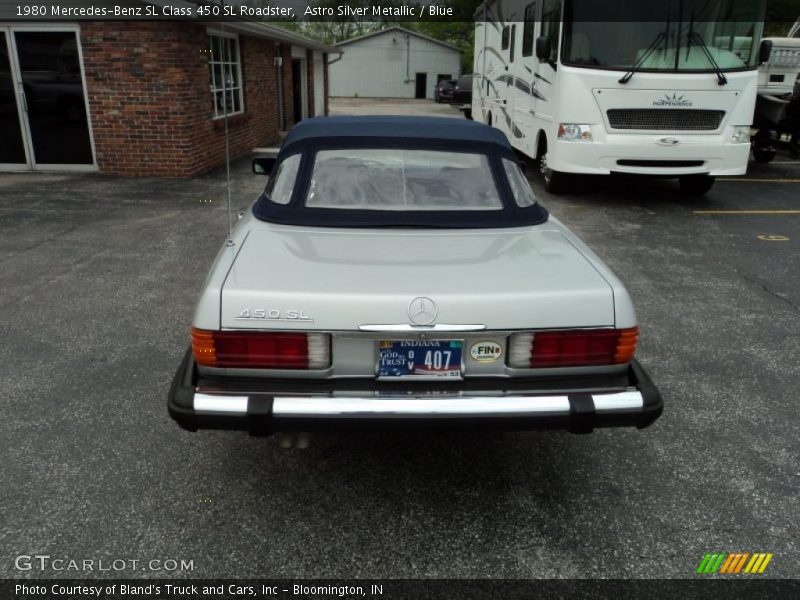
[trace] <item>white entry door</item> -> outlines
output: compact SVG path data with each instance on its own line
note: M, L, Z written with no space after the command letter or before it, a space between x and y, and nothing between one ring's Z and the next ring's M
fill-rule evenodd
M313 88L314 98L314 116L324 116L324 108L325 104L324 93L324 72L325 66L322 54L321 52L314 52L313 79L314 84Z

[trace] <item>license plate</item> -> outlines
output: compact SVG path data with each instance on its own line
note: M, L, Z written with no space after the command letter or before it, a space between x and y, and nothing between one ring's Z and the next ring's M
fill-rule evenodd
M375 397L384 398L398 398L421 399L442 398L446 399L463 398L465 394L460 390L453 391L437 390L422 390L418 391L376 391L374 394Z
M461 378L462 340L419 341L411 340L379 340L378 369L378 378L444 379Z

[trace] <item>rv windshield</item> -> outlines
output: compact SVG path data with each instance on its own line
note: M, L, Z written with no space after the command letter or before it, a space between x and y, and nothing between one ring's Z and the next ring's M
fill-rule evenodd
M638 71L658 71L713 72L714 68L704 50L703 44L722 71L756 68L764 10L763 0L644 0L637 2L626 0L565 0L564 29L561 58L562 62L571 66L627 70L647 54ZM657 37L658 42L655 48L647 52Z

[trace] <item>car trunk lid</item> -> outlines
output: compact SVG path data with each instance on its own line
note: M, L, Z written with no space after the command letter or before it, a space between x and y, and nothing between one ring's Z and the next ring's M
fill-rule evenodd
M226 279L222 292L221 321L222 328L255 329L356 330L363 325L412 323L409 307L414 298L427 297L437 306L435 324L482 325L495 330L570 327L614 326L614 301L611 286L555 224L513 229L436 230L312 229L259 223L247 236Z

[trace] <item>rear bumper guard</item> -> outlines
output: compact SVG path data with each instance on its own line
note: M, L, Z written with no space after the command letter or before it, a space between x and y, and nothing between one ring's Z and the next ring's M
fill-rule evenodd
M567 429L576 433L589 433L596 427L633 426L644 428L656 420L663 410L663 402L659 392L643 368L634 360L629 364L627 389L613 392L537 393L502 393L470 392L468 382L465 390L453 395L357 395L331 388L330 393L282 393L205 390L197 387L197 372L192 352L188 350L173 380L167 405L171 416L182 428L192 431L199 429L228 429L245 430L254 435L267 435L275 431L304 431L350 427L367 428L382 426L499 429Z

